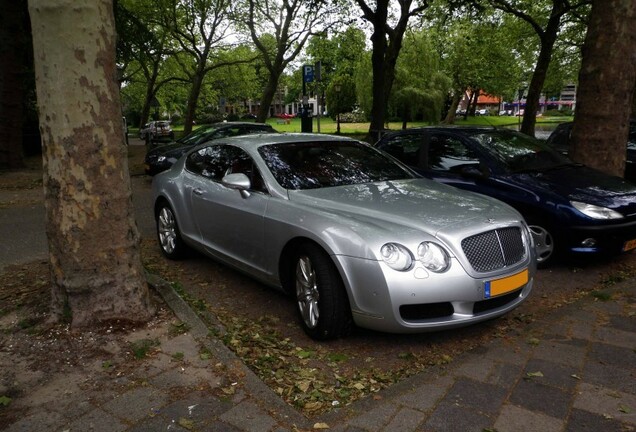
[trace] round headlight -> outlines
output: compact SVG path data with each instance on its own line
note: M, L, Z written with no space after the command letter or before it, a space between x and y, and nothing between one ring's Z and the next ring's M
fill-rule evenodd
M429 270L437 273L441 273L447 270L450 265L450 258L447 252L442 247L435 243L428 242L424 242L419 245L417 250L418 260Z
M578 210L582 213L591 218L596 219L619 219L623 218L623 215L616 211L611 209L594 205L576 201L571 201L571 204Z
M413 258L409 250L405 247L396 243L388 243L383 245L380 252L383 260L390 268L399 271L405 271L410 269L413 262Z

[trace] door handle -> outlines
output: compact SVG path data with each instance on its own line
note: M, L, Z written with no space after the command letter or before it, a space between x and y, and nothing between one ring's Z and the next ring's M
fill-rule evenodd
M198 188L194 188L193 191L194 194L199 195L203 195L204 191L203 189Z

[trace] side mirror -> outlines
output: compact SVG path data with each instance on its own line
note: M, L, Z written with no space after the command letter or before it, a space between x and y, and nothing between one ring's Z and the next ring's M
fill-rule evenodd
M241 173L235 173L226 175L222 179L222 184L231 189L239 190L244 198L250 197L249 189L251 188L251 182L249 178L245 174Z

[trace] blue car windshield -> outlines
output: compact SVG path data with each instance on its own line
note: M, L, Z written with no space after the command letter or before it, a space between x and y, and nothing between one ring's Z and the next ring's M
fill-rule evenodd
M203 139L217 131L219 128L213 125L204 125L194 130L194 131L178 140L179 143L185 145L195 145L201 143Z
M483 149L489 153L505 165L508 170L512 172L541 172L556 168L575 164L565 156L555 151L543 142L536 139L514 131L507 131L497 130L493 131L481 132L471 136L481 144Z
M259 153L279 184L286 189L299 190L402 179L415 178L414 174L407 169L396 163L385 154L369 146L355 142L313 142L274 144L259 147Z

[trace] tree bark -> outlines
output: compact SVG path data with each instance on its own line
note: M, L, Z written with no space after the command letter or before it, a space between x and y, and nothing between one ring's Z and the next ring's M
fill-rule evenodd
M44 154L44 175L46 223L52 286L51 316L55 319L68 321L75 327L116 319L140 322L148 319L152 312L140 254L140 238L133 215L132 196L124 139L115 63L115 35L112 0L29 0L29 10L32 24L37 93Z
M11 169L23 167L22 134L24 101L24 76L26 69L24 52L25 48L25 37L27 30L24 25L26 10L24 3L17 1L3 2L2 11L0 15L0 138L0 168Z
M590 17L590 21L582 54L582 65L579 75L579 84L570 152L572 159L611 174L623 176L625 167L626 149L631 108L631 97L634 93L636 77L636 4L633 0L594 0Z
M540 107L540 100L548 70L551 60L561 21L561 15L553 13L550 18L544 32L540 36L540 50L535 67L527 93L525 110L521 126L521 132L533 137L535 136L536 116Z
M258 107L256 122L265 122L269 116L269 112L277 90L279 79L280 81L280 75L277 70L271 70L270 73L267 84L264 89L263 93L261 97L259 108Z

